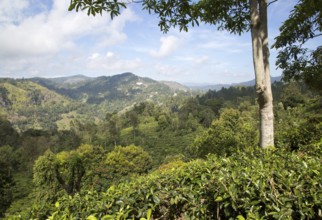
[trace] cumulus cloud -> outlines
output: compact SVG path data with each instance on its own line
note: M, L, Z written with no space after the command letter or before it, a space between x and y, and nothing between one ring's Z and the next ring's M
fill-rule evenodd
M114 53L110 51L103 55L99 53L94 53L88 57L87 63L87 67L91 69L105 70L120 71L132 71L136 69L141 67L143 64L141 60L139 59L134 59L130 60L122 59L122 57L118 54Z
M150 51L150 55L156 58L160 58L165 57L169 55L175 51L179 46L180 45L180 41L178 37L174 36L170 35L172 36L161 37L160 42L161 44L159 50L152 50Z
M29 4L30 3L26 0L1 0L0 3L0 25L5 23L18 22L22 19L23 15L23 10L27 8Z
M126 22L136 19L134 13L129 10L124 12L121 16L113 21L110 20L108 16L89 17L84 13L75 13L67 11L69 1L54 0L52 8L49 12L45 11L28 17L16 25L14 22L0 26L0 32L2 33L0 36L0 56L26 56L41 55L49 53L54 53L66 49L72 49L75 45L75 41L79 41L83 37L93 37L102 36L95 42L99 42L100 46L107 46L125 41L126 36L122 31Z
M83 12L68 12L69 1L59 0L46 1L46 5L42 0L0 0L0 75L11 76L26 75L33 76L38 73L44 76L48 73L53 74L54 71L63 74L71 74L67 71L84 68L88 55L91 51L121 44L128 38L124 31L126 24L137 20L138 18L134 12L130 9L124 10L121 15L112 20L108 15L92 17Z
M158 77L176 79L187 81L207 81L210 75L212 80L214 75L219 78L230 75L234 79L234 73L245 73L252 72L251 43L249 32L241 36L235 36L225 31L219 32L205 24L191 30L187 33L182 33L177 30L171 30L168 35L161 35L158 26L158 19L142 13L134 13L139 9L135 7L124 10L121 15L111 20L108 14L94 17L87 16L86 12L68 12L69 0L0 0L0 77L59 76L75 74L87 74L91 75L106 74L106 70L119 71L136 71L140 74L153 74ZM269 10L274 19L280 19L280 13L276 14L275 8L283 9L289 4L293 4L295 0L285 0L274 3ZM271 68L273 72L275 68Z

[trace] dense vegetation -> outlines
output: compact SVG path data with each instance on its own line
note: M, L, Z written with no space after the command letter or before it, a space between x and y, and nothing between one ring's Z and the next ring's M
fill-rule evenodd
M188 163L173 163L162 167L150 174L129 182L122 183L116 186L112 186L102 193L95 191L84 191L74 197L62 196L52 207L35 207L30 216L40 218L47 216L47 212L51 209L50 219L72 218L81 219L230 219L260 219L264 218L281 219L319 219L322 203L322 188L321 180L322 176L321 157L322 143L319 144L296 152L285 152L281 149L273 151L264 151L249 149L237 151L228 157L209 156L206 161L198 160Z
M71 124L75 119L83 124L91 122L96 122L104 120L107 112L111 113L118 112L131 107L136 104L146 101L156 103L159 105L167 105L169 97L180 100L184 97L189 97L193 94L189 89L181 85L176 85L172 83L165 83L152 80L153 79L139 77L131 73L123 73L116 76L91 78L82 76L76 76L48 79L42 78L20 79L0 78L0 116L8 119L13 125L15 129L22 132L29 129L50 130L69 130Z
M0 121L0 182L1 206L0 215L9 218L69 219L73 218L138 219L185 219L270 218L317 219L321 212L321 141L322 127L321 96L309 90L301 83L284 84L279 81L272 85L275 96L276 149L264 151L257 149L258 137L258 108L253 87L234 87L208 92L195 98L179 97L172 98L162 105L151 102L144 102L120 112L111 113L106 110L105 117L100 120L90 122L73 118L68 130L58 130L54 127L49 130L30 129L18 132L6 118L2 117ZM20 104L11 102L12 106Z
M165 32L178 25L181 31L203 22L237 34L251 30L256 89L240 87L211 91L195 98L185 98L189 93L177 93L167 87L146 79L139 79L132 74L125 74L125 80L102 77L96 80L80 76L72 79L78 83L70 83L68 78L53 80L33 79L35 81L2 79L0 87L0 217L11 219L243 219L322 219L321 154L322 150L321 53L321 45L314 50L305 49L308 41L321 35L321 1L299 0L282 26L274 47L282 49L277 58L277 65L284 70L284 79L289 80L289 84L277 83L273 84L274 103L271 95L268 64L269 56L267 25L267 7L276 1L193 1L152 1L140 1L143 8L158 15L160 29ZM69 10L86 10L93 15L107 11L113 19L127 4L122 1L103 1L71 0ZM304 81L314 92L301 83L293 83L292 79ZM258 117L262 127L258 135ZM273 130L273 119L275 119L275 134ZM257 143L266 149L258 149ZM115 90L106 91L107 86ZM254 95L256 90L258 99Z
M147 78L137 76L131 73L124 73L119 75L109 76L103 76L92 78L81 76L74 76L50 79L40 78L31 78L30 80L39 84L60 94L68 97L74 100L82 101L83 103L100 105L105 107L105 111L111 112L123 110L122 109L135 103L139 103L147 100L151 100L162 103L170 96L179 93L182 95L189 96L191 92L188 88L182 85L178 86L172 86L172 84L160 82Z

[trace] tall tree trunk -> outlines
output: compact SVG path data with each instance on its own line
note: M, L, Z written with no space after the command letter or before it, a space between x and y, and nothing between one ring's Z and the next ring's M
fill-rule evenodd
M267 0L250 0L251 25L252 47L254 69L255 73L256 85L256 91L258 96L258 100L260 113L260 145L262 148L266 148L270 146L274 146L274 126L273 103L273 98L272 96L271 85L269 63L268 31L267 28Z

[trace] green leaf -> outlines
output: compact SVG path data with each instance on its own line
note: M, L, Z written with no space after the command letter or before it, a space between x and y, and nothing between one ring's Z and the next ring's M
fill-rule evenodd
M97 220L97 218L95 216L91 215L87 217L86 220Z
M147 213L147 220L150 220L151 218L152 213L152 209L149 209Z
M318 174L319 176L320 172L316 170L312 170L312 172L314 172L317 176Z
M219 196L214 200L217 202L219 202L223 200L224 199L220 196Z
M74 3L71 3L68 9L68 11L72 11L75 7L76 6L76 2L72 2Z
M106 215L102 217L102 220L114 220L115 218L115 216L113 215Z
M157 204L161 203L160 202L160 199L156 196L153 196L153 201Z
M238 215L237 218L239 220L245 220L245 219L242 215Z

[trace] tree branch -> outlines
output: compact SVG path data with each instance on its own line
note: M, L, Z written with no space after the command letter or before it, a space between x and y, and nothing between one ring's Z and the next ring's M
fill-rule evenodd
M68 191L68 187L65 182L61 176L59 171L57 166L55 169L56 177L59 183L64 190L69 194Z
M141 0L132 0L127 2L129 3L127 4L134 3L143 3L145 1Z
M273 0L267 4L267 8L268 7L272 4L280 0Z
M322 33L318 34L317 34L312 37L314 38L322 36Z

